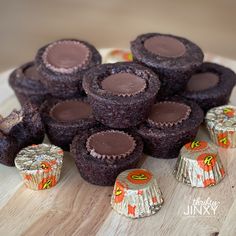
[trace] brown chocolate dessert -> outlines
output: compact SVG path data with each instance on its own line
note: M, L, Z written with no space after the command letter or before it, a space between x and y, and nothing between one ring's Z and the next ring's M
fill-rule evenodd
M73 39L62 39L49 44L45 46L38 50L35 61L36 61L37 69L45 78L42 82L53 96L59 98L74 98L77 94L83 95L82 80L84 73L92 67L101 63L101 57L98 51L90 44L84 41Z
M184 144L194 139L197 133L199 127L204 117L203 112L199 106L193 102L185 100L179 98L175 98L172 100L156 103L152 108L152 110L147 120L136 128L136 132L141 136L144 142L144 150L147 154L152 156L156 158L174 158L178 157L179 151Z
M142 64L152 69L156 73L157 73L161 81L161 88L158 94L158 100L163 100L163 98L171 96L183 90L186 85L190 75L202 64L203 58L203 52L197 45L190 41L184 38L175 36L174 35L154 33L146 33L148 34L139 35L135 40L131 42L131 52L132 52L134 61Z
M35 67L34 62L30 62L25 64L14 70L11 74L9 78L9 83L12 88L14 91L21 105L28 101L37 105L39 105L43 103L49 96L48 92L44 85L40 82L44 79L37 71Z
M152 71L138 64L129 62L120 62L122 63L106 64L98 66L92 69L85 74L83 82L83 86L91 104L95 118L103 124L113 128L126 128L137 125L146 119L156 98L156 95L159 89L160 85L159 79Z
M132 132L126 131L111 130L103 128L99 128L88 131L79 132L77 136L75 137L71 146L71 152L75 160L78 169L82 177L87 181L93 184L100 185L113 185L118 174L124 170L136 167L142 155L143 145L141 138L136 135Z
M186 98L194 101L199 104L199 105L206 113L210 109L214 107L224 105L228 103L232 90L236 82L236 76L234 72L228 68L214 63L206 62L190 77L185 90L181 95Z
M82 98L75 100L64 100L66 101L56 99L52 99L44 103L41 109L42 118L45 125L47 135L52 144L59 146L65 150L69 150L69 146L72 142L72 140L77 133L77 132L81 130L85 130L98 125L98 124L93 117L91 108L86 98Z

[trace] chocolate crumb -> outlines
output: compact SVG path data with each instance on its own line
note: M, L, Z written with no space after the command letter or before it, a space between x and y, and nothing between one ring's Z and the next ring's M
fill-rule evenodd
M1 120L0 123L0 130L5 134L9 134L12 128L18 124L23 120L23 111L21 111L13 110L10 114L10 115L5 118L0 119Z
M211 236L218 236L219 234L219 232L214 232L209 235Z

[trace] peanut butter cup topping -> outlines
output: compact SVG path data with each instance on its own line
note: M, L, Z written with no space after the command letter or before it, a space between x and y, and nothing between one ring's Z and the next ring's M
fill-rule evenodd
M90 55L90 51L88 47L82 43L77 41L68 40L64 40L62 41L58 41L51 44L47 47L43 55L43 60L46 66L52 70L56 72L65 73L71 73L82 67L88 60Z
M54 119L60 122L70 122L79 121L79 120L88 118L92 116L92 111L91 106L87 103L82 101L74 100L68 100L66 101L60 102L55 105L50 111L50 116Z
M146 50L153 54L164 57L169 57L176 58L181 56L185 54L186 50L185 45L180 41L174 38L167 36L154 36L149 38L144 41L144 46Z
M130 135L122 131L110 130L108 131L103 131L96 133L92 135L87 139L86 146L87 149L92 156L101 159L114 159L112 160L124 158L131 154L134 150L136 145L134 138Z
M219 77L217 74L210 72L205 72L203 73L199 73L192 75L187 84L186 90L189 91L193 91L197 92L198 91L202 91L216 86L219 82Z
M102 89L106 91L108 91L115 95L120 96L131 96L139 93L143 91L146 87L146 81L140 77L134 74L123 72L119 72L121 73L113 74L111 75L102 80L101 85Z
M165 127L170 127L181 123L188 118L191 112L191 108L188 106L184 104L176 102L159 102L161 103L156 103L152 108L151 112L148 118L148 123L160 128Z

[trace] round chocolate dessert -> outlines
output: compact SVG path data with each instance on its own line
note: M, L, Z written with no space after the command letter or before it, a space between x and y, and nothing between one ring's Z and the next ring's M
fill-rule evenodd
M61 98L74 98L77 93L83 95L82 82L82 78L85 72L93 66L101 64L101 57L99 53L94 46L84 41L73 39L63 39L51 43L39 49L35 59L37 67L37 69L45 78L42 82L54 97Z
M82 177L87 181L93 184L105 186L109 186L113 185L118 174L125 170L137 167L138 164L142 156L143 146L141 138L135 134L131 132L125 131L112 130L103 128L96 128L98 129L87 130L78 133L78 134L74 139L71 146L71 152L75 161L77 167Z
M178 157L179 152L182 146L188 142L193 140L197 134L198 129L204 118L203 112L199 106L193 102L189 101L186 101L175 98L175 100L171 101L167 101L156 103L152 108L152 110L147 120L142 124L136 128L136 132L141 136L144 142L144 150L147 154L156 158L162 158L166 159Z
M190 77L185 90L181 95L188 99L192 100L199 104L199 105L206 113L210 109L214 107L224 105L228 103L232 90L236 82L236 76L234 72L228 68L214 63L206 62Z
M131 42L131 49L133 56L134 61L136 61L152 69L156 73L157 73L161 81L161 88L158 94L158 99L162 99L177 93L184 89L188 80L190 75L201 65L204 57L202 50L194 43L184 38L171 35L167 34L151 33L146 33L148 34L139 35L135 40Z
M150 70L142 66L132 62L119 62L121 63L108 64L104 64L93 68L86 73L83 80L83 86L92 107L95 118L103 124L113 128L126 128L137 125L145 120L150 112L151 107L154 103L160 84L158 77Z
M16 155L21 149L33 144L38 144L43 142L44 136L44 128L37 106L33 105L30 103L25 103L20 111L13 110L10 115L4 118L0 118L0 163L7 165L14 165L14 160Z
M98 125L98 124L93 117L91 107L88 102L86 98L81 98L74 100L66 100L52 99L44 103L41 109L41 113L45 127L47 135L51 143L62 148L67 151L68 151L74 137L78 131L85 130Z
M9 83L12 88L14 91L21 105L23 105L26 101L30 101L30 102L35 104L38 105L42 104L48 97L48 92L46 88L41 81L44 79L37 71L33 61L25 64L14 70L11 74L9 78Z

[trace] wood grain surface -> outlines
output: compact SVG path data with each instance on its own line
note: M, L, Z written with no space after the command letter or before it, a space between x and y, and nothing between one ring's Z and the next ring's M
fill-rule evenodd
M71 157L68 152L65 157L60 181L56 186L51 189L42 191L35 191L27 189L23 184L20 176L15 167L7 167L0 164L0 236L17 235L80 235L84 236L89 235L174 235L219 235L236 235L236 149L218 149L227 174L221 183L215 186L204 189L192 188L176 181L172 174L176 159L170 160L155 159L148 156L142 167L149 169L157 176L157 180L162 191L165 201L163 207L156 215L147 218L132 220L119 215L110 208L110 199L112 192L112 187L101 187L89 184L81 178ZM19 108L19 104L7 84L8 72L0 74L0 114L5 115L9 114L13 108ZM194 200L198 199L205 201L209 198L220 203L215 214L205 215L186 216L185 213ZM236 61L231 60L211 55L207 55L208 59L227 65L236 71ZM197 137L208 141L208 134L205 128L201 127ZM236 90L234 90L230 102L236 106ZM107 53L107 50L102 50L103 55Z

